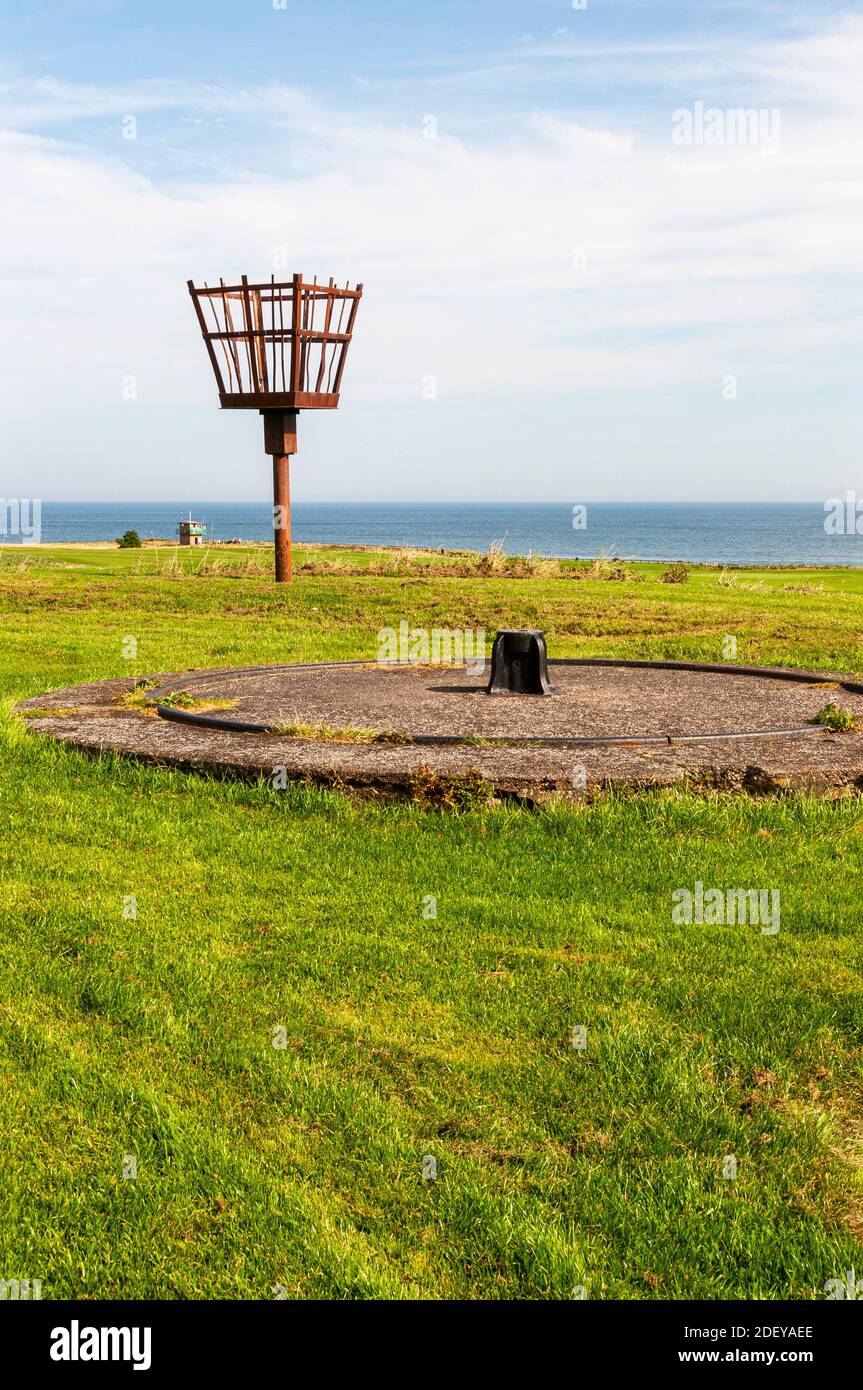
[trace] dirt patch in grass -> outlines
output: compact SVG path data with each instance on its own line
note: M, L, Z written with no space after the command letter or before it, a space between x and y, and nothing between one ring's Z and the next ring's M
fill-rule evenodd
M468 772L461 776L450 776L440 773L423 764L410 778L410 795L422 804L444 807L450 809L471 809L490 804L496 799L493 786L487 782L476 772Z

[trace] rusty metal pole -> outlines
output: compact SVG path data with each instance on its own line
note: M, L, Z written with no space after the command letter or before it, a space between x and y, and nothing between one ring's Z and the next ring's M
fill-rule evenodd
M274 532L275 552L275 578L277 583L290 583L292 579L291 533L290 524L290 455L273 455Z
M297 410L271 410L263 410L264 425L265 451L273 457L273 474L275 577L277 583L290 583L292 579L291 533L290 518L290 456L297 452Z

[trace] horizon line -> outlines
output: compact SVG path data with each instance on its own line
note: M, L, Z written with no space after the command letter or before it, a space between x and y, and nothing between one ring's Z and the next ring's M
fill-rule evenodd
M358 506L556 506L567 508L578 505L653 506L722 506L825 505L825 498L787 499L702 499L680 498L650 499L629 498L625 499L593 498L573 502L572 498L564 499L490 499L484 501L457 499L356 499L308 498L292 502L295 508L307 505ZM144 498L116 499L94 498L38 499L42 505L81 505L92 504L116 506L137 505L188 506L189 498ZM197 505L235 505L272 507L272 499L264 497L256 499L230 498L197 498Z

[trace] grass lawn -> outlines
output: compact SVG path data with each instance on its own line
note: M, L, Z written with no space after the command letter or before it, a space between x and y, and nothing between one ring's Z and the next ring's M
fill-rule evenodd
M374 804L311 788L224 783L76 753L41 740L9 713L16 700L77 681L216 665L374 657L381 626L544 627L552 654L722 659L733 636L739 661L857 670L863 667L863 571L692 571L687 584L661 583L664 566L627 566L622 578L582 566L536 566L536 573L446 573L449 561L309 552L291 590L254 571L261 553L236 549L228 575L193 554L43 549L0 558L3 874L0 902L0 1278L41 1279L43 1298L338 1298L603 1298L821 1298L824 1281L863 1267L863 1025L861 903L862 802L654 794L534 811L504 805L452 813L409 803ZM671 894L693 884L780 889L782 930L674 923ZM570 1045L576 1027L588 1030L585 1050ZM427 1155L437 1160L437 1179L422 1177Z

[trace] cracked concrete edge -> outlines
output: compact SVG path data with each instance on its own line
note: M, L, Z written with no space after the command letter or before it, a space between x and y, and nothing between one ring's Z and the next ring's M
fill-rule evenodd
M558 799L580 802L616 789L648 790L676 787L706 794L729 792L755 795L800 793L832 797L863 792L863 735L828 733L819 738L755 739L745 745L725 743L654 746L631 744L595 749L436 747L354 744L210 730L173 723L117 705L141 678L127 677L62 688L24 699L14 709L32 732L74 746L91 755L113 753L148 763L222 778L271 779L275 769L284 767L286 778L374 794L415 795L418 784L487 785L498 795L536 802ZM575 769L584 769L583 785L574 781ZM26 718L26 711L46 711ZM168 681L171 674L153 678Z

